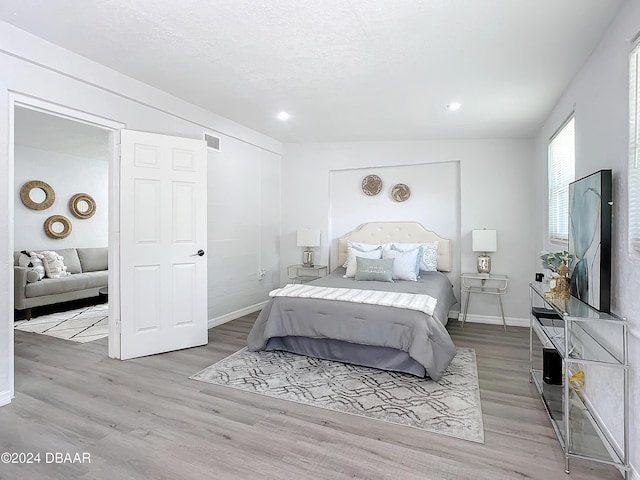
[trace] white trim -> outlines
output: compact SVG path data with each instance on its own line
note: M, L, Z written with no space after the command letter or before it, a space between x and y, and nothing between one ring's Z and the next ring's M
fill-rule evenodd
M640 473L635 468L633 465L630 465L631 471L631 479L629 480L640 480Z
M0 392L0 407L11 403L12 396L12 392L10 390L6 390L2 392Z
M109 207L108 230L108 251L109 273L108 277L109 297L109 317L108 357L117 359L121 358L121 320L120 297L120 197L121 165L120 153L121 133L119 128L118 130L112 130L109 136L109 148L110 152L108 196ZM123 129L127 125L122 125Z
M57 117L73 121L109 131L116 130L124 127L122 123L109 119L96 116L87 112L77 110L61 105L57 104L26 94L13 90L9 91L10 98L15 106L35 111Z
M13 254L15 238L14 232L15 218L15 188L14 157L14 121L15 103L10 92L8 92L9 118L8 132L9 134L8 143L7 174L7 195L8 193L7 206L8 213L7 244L8 250L5 254L5 258L11 262L8 271L7 313L8 343L8 378L9 398L7 402L8 404L15 395L15 360L14 317L14 303L15 299L14 294L14 269Z
M268 300L262 302L240 309L230 313L213 318L208 320L208 329L218 326L236 319L254 312L261 310L268 302Z
M473 314L468 314L465 323L474 323L491 324L502 325L502 318L499 316L489 316ZM505 321L508 326L525 327L530 328L530 319L526 318L512 317L505 317ZM462 317L461 314L458 318L458 321L462 321Z

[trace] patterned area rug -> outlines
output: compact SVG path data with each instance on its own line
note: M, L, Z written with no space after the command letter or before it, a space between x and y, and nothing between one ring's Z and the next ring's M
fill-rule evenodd
M108 336L108 304L105 303L62 312L39 316L29 320L22 320L14 323L14 329L22 331L43 334L76 342L84 343Z
M428 379L421 379L412 375L384 371L277 351L267 352L250 352L245 348L190 377L197 380L336 411L412 427L484 444L484 433L475 355L475 350L460 348L450 366L438 382Z

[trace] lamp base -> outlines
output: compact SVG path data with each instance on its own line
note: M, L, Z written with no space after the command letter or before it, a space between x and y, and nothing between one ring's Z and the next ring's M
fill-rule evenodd
M314 265L314 253L312 250L308 249L303 252L303 266L306 267L313 267Z
M481 254L483 255L478 256L477 263L477 270L479 274L486 274L487 276L490 274L491 266L491 257L485 254Z

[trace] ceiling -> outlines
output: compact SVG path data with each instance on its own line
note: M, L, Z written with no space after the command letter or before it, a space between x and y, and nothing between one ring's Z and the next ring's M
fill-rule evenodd
M83 123L25 108L17 107L15 111L14 141L16 145L29 147L51 152L106 161L110 159L109 135L108 131Z
M533 137L570 80L588 58L624 0L143 0L3 0L0 4L0 19L155 87L285 142ZM448 111L445 106L455 100L464 104L458 112ZM286 123L274 118L281 109L292 114Z

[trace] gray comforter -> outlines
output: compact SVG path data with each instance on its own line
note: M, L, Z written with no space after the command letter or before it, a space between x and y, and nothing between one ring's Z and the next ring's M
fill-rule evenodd
M393 283L370 281L366 282L343 278L345 270L339 267L329 276L313 281L314 285L330 287L351 288L426 294L439 299L433 317L421 312L391 307L317 299L280 297L274 298L263 308L248 337L248 348L252 351L264 350L271 337L304 337L339 340L359 344L394 348L405 352L423 366L431 378L438 380L455 355L455 347L445 327L449 308L457 302L447 277L437 272L423 273L418 282L398 281Z

